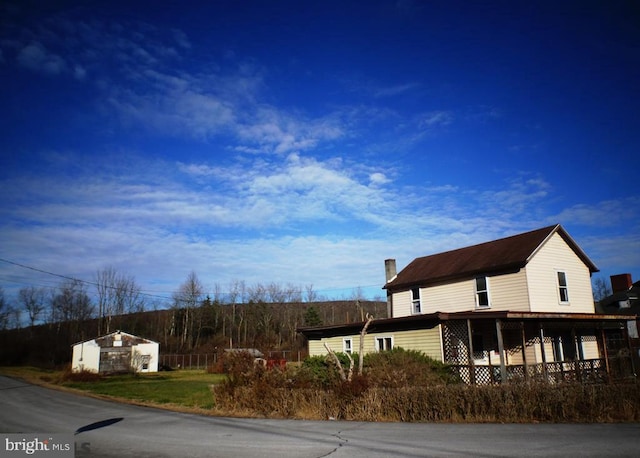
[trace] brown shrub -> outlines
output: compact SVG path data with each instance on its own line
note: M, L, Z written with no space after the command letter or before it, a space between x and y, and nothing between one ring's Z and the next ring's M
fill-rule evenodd
M69 369L63 372L60 377L59 382L94 382L102 380L102 375L98 373L87 371L74 372Z
M272 379L262 378L260 383L235 388L233 393L216 391L216 408L227 414L250 413L254 415L279 418L338 419L364 421L450 422L509 422L513 423L532 422L631 422L640 421L640 391L637 384L615 385L585 385L571 384L554 386L543 384L513 384L497 386L481 386L453 385L402 387L341 386L334 389L302 388L291 388L279 383L271 383Z
M469 386L455 381L447 366L429 359L422 354L400 350L373 355L368 360L364 376L354 376L350 382L341 381L336 374L335 367L327 363L325 358L311 358L300 368L274 369L270 370L250 364L229 365L229 381L214 388L216 408L222 414L290 418L325 419L329 418L364 421L451 422L620 422L640 420L640 391L637 383L614 385L600 385L525 383L514 383L492 386Z

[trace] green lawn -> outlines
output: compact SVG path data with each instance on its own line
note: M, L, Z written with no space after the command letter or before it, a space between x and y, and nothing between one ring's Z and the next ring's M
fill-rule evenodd
M210 387L224 379L225 375L207 373L203 370L186 370L148 374L130 375L131 374L105 376L95 381L76 381L64 380L63 373L30 368L0 368L0 374L23 378L28 381L43 382L103 395L144 403L179 406L188 408L211 409L213 405L213 397Z

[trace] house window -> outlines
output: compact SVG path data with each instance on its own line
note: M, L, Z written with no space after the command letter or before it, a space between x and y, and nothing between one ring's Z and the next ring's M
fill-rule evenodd
M582 353L582 346L580 340L576 343L569 333L562 333L562 334L554 336L552 340L553 344L553 349L554 361L558 362L575 360L577 356ZM576 345L578 348L579 354L575 351L577 350Z
M391 337L377 337L375 342L376 344L376 351L387 351L392 349L393 347L393 338Z
M567 282L567 278L566 273L562 271L557 272L558 287L559 299L560 303L568 303L569 301Z
M412 310L413 314L419 314L423 311L421 311L420 288L414 288L411 290L412 296Z
M344 338L343 341L343 349L344 353L346 353L351 354L353 351L353 345L352 338Z
M476 280L476 306L479 308L488 307L490 306L489 291L489 279L486 277L477 277Z

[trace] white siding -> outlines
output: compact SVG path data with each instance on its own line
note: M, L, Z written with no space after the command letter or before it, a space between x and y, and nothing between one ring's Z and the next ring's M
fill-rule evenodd
M470 310L475 309L475 279L472 279L453 283L431 286L422 289L423 305L423 311L426 313L443 312L452 312Z
M393 317L411 316L412 312L412 305L411 290L409 290L393 293ZM423 308L424 306L424 300L423 302Z
M524 312L529 311L529 300L527 292L527 281L524 269L515 273L489 277L489 287L490 301L491 305L490 309L494 311L519 311Z
M526 266L526 272L530 301L530 312L583 313L595 313L595 308L592 294L590 273L588 268L562 238L556 232L540 249ZM566 272L569 298L569 304L561 304L559 299L557 273L559 271Z
M581 342L583 353L584 359L595 359L600 358L600 354L597 343L596 338L591 339L585 339Z
M98 373L99 369L100 348L94 340L80 343L73 346L72 361L72 371L77 372L86 371Z
M420 288L422 313L471 311L476 309L476 301L475 278L450 283ZM489 277L489 283L490 307L485 310L529 311L529 306L527 290L527 280L524 270L514 273ZM394 317L408 316L412 314L411 301L411 290L399 292L393 294L394 307Z
M375 333L368 333L364 339L364 354L368 353L375 352L375 339L378 337L392 337L394 348L401 347L407 350L415 350L420 351L437 360L442 361L442 351L440 325L429 329L405 331L399 331ZM324 338L320 340L309 340L309 356L327 355L327 352L324 346L325 341L334 352L343 352L343 338L353 338L353 350L356 354L359 350L360 335L355 335Z
M142 368L143 367L133 368L139 370L139 372L157 372L158 370L159 348L159 344L154 342L149 343L144 343L138 344L132 347L132 364L136 364L139 360L137 362L136 354L141 355L148 356L149 358L147 370Z
M420 289L421 304L422 314L428 314L438 312L447 312L471 310L475 307L475 284L473 280L454 283L432 286ZM393 317L400 317L412 315L411 299L411 289L404 291L393 293Z

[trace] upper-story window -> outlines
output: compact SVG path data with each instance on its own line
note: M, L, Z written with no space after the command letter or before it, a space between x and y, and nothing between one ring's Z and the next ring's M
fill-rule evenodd
M420 289L418 288L414 288L411 290L412 298L412 313L414 314L418 314L422 313L421 306L420 293Z
M558 290L559 298L560 303L568 303L569 301L568 289L567 278L566 272L562 271L557 271Z
M489 279L486 277L476 277L476 306L480 308L481 307L490 307L489 284Z

